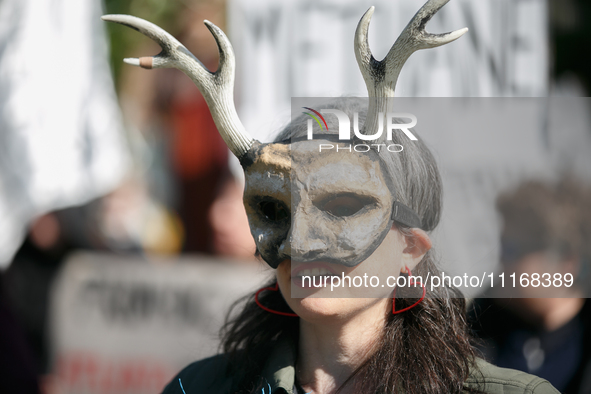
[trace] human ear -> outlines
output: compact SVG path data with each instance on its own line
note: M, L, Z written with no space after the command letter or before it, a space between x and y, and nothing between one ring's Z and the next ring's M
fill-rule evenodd
M401 232L404 239L405 246L402 252L402 264L410 269L414 269L422 259L427 252L431 249L432 243L428 235L425 231L418 228L414 228L402 231Z

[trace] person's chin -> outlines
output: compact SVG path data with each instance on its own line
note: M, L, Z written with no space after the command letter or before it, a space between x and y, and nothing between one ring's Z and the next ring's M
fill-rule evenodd
M346 314L346 305L343 305L342 299L341 299L309 297L307 298L295 299L291 300L293 304L292 309L301 317L309 321L320 320L324 320L332 318L337 318Z

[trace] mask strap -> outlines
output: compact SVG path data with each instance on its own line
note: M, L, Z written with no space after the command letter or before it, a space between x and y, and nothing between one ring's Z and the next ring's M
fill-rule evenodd
M391 219L398 223L411 228L421 228L421 221L418 215L410 208L398 201L395 201L393 206Z

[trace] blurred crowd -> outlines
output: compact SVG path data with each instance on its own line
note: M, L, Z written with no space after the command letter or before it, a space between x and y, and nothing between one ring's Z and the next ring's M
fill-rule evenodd
M49 296L53 280L72 251L80 249L141 256L201 254L234 259L247 264L256 263L255 249L242 203L242 180L230 165L229 152L217 131L203 97L181 72L169 69L145 70L122 66L121 58L158 53L156 44L121 26L108 26L114 80L125 127L125 140L131 164L120 183L109 192L68 207L61 207L40 213L29 222L23 242L0 278L0 393L57 393L51 381L52 368L48 335ZM564 174L558 181L528 181L497 197L497 208L504 224L501 236L502 267L508 272L535 272L541 265L549 272L574 273L576 285L547 299L523 292L510 299L478 298L471 304L470 315L482 354L497 365L519 369L544 377L564 393L591 393L591 308L583 284L590 279L591 188L580 179ZM126 13L148 18L172 33L211 71L217 67L218 57L217 46L201 21L208 19L225 30L227 10L226 0L178 0L170 2L158 0L106 0L104 13ZM553 0L549 2L551 65L551 79L576 84L582 96L587 96L591 88L590 52L585 50L591 43L591 5L582 0ZM4 41L11 39L10 32L0 30L0 65Z
M485 358L498 366L525 371L548 379L560 392L573 393L591 393L591 338L588 333L591 328L591 306L588 287L591 264L591 250L589 242L591 235L591 187L574 179L565 178L552 184L535 181L529 181L498 197L497 206L503 222L501 237L501 263L508 282L511 274L519 278L524 274L530 276L543 273L548 275L541 286L516 286L509 292L503 292L501 299L494 295L503 289L493 288L472 303L470 314L474 331L480 340L478 344ZM571 273L573 280L572 286L550 287L547 282Z

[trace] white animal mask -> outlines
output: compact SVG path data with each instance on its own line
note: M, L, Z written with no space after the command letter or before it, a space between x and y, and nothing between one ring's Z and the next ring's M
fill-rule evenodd
M230 149L239 159L244 169L246 182L244 200L252 234L262 258L274 269L284 258L304 262L320 260L352 267L364 261L381 243L394 222L410 227L421 227L421 219L411 209L396 201L394 189L384 165L377 154L350 155L316 154L318 141L288 141L264 144L254 140L245 130L237 115L233 101L235 59L231 45L223 32L209 21L204 22L217 41L220 54L219 69L212 74L184 46L168 33L147 21L129 15L107 15L102 19L132 27L160 44L162 51L158 56L124 60L128 63L145 68L177 68L189 76L198 87L206 100L220 134ZM403 65L412 53L420 49L433 48L454 41L466 32L466 28L446 34L430 34L425 31L425 24L450 0L429 0L415 15L382 61L377 61L370 52L367 38L369 23L375 7L370 8L361 19L355 33L354 47L357 61L367 86L370 99L362 134L372 135L389 110L387 98L393 97L397 79Z

